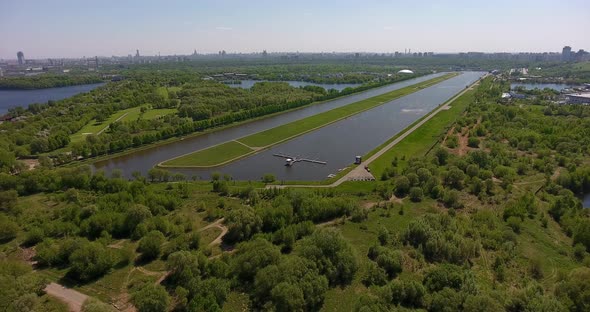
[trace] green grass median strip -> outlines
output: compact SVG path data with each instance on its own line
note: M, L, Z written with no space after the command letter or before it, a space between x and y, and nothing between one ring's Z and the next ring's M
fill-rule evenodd
M239 139L239 141L254 147L267 147L272 145L327 125L329 124L378 106L395 99L417 91L422 88L435 84L455 76L454 74L448 74L443 76L377 96L328 111L261 132Z
M448 74L377 96L334 109L280 126L241 138L235 141L228 142L191 153L160 163L159 166L164 167L210 167L219 166L246 156L258 150L268 148L272 146L346 118L384 104L393 100L415 92L453 77L458 74Z
M230 141L209 148L168 160L160 164L161 167L210 167L229 162L244 155L254 152L254 150L242 144L235 141Z

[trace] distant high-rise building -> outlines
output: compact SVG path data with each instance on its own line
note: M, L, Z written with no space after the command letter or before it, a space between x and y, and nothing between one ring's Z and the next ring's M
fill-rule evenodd
M562 60L565 61L569 61L571 58L571 49L573 49L569 46L565 46L562 50Z
M18 62L19 65L24 65L25 61L24 57L24 53L21 51L20 50L17 54Z
M135 57L139 58L140 56L139 51L137 48Z

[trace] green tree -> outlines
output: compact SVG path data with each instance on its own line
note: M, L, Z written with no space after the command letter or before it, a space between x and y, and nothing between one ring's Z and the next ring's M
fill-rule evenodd
M91 297L86 300L82 306L82 312L115 312L118 310L116 310L112 307L111 306Z
M266 240L258 238L251 241L245 242L238 245L236 254L232 257L230 265L231 267L231 271L239 280L246 282L251 282L259 270L269 265L278 263L281 255L279 248Z
M2 214L0 214L0 243L9 241L15 238L19 230L19 227L17 223L11 220L6 216Z
M581 244L585 246L586 250L590 251L590 219L586 218L582 218L577 224L574 230L574 234L573 236L574 240L574 244Z
M0 192L0 211L9 212L13 211L15 208L17 203L18 193L16 190L7 190L9 191L4 191Z
M155 230L150 232L139 241L138 250L141 254L142 259L147 261L152 260L158 258L161 252L161 247L165 240L164 235L159 231Z
M148 284L139 290L132 294L132 299L135 306L139 312L164 312L168 311L168 307L170 303L170 298L164 287L158 285Z
M87 281L102 276L110 270L114 263L113 257L110 250L97 242L86 242L81 244L69 257L70 267L69 275L74 278L83 281Z
M429 304L428 305L428 311L437 312L451 312L460 311L460 307L463 301L461 294L455 290L450 288L445 288L440 291L436 292L431 295Z
M566 279L558 284L556 288L556 294L570 311L582 312L583 311L590 311L590 268L577 268L572 271Z
M227 234L223 237L223 241L229 244L249 239L251 237L255 234L261 231L262 225L262 220L253 208L249 207L240 207L242 208L234 209L228 213L225 223L227 224L228 230Z
M488 312L503 311L504 307L496 300L488 296L484 295L472 295L467 297L463 305L463 312Z
M410 189L411 185L409 179L405 176L400 176L396 178L394 183L396 196L401 197L405 197L408 193Z
M421 187L412 187L410 190L409 195L410 199L414 202L418 202L422 201L424 195Z
M326 230L316 230L313 234L303 240L299 255L316 263L321 274L326 275L331 284L345 284L350 283L358 268L358 263L349 244L343 239L341 235L334 231Z
M265 174L262 178L262 182L265 183L271 183L275 181L276 179L274 175L272 174Z
M283 282L274 287L271 293L272 302L273 302L278 312L279 311L304 311L305 302L304 298L303 293L300 288L296 286L289 283Z

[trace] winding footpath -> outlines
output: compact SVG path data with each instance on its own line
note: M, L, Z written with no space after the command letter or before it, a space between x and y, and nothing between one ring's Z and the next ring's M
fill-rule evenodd
M207 245L209 246L213 246L222 244L222 239L224 235L228 232L228 228L224 225L223 224L224 218L222 218L200 229L199 232L201 232L211 228L215 227L219 228L222 232L211 242Z
M80 312L83 304L88 298L88 296L77 291L72 289L70 289L56 283L52 282L45 287L45 292L49 295L54 297L66 303L69 307L69 311L74 312Z

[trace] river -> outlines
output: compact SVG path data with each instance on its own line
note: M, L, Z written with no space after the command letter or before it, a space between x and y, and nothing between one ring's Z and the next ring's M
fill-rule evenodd
M10 108L17 107L26 107L30 104L37 103L47 103L47 101L52 100L57 101L82 93L90 91L104 84L105 83L98 83L94 84L91 84L52 88L29 90L0 90L0 115L7 113Z
M265 173L274 173L279 179L292 180L319 180L350 164L356 155L363 155L406 127L483 75L483 73L469 72L360 114L325 127L231 164L214 170L230 174L238 179L255 180ZM114 169L121 169L126 177L130 177L132 172L138 171L144 174L157 163L180 155L271 128L332 109L430 79L442 74L421 77L329 101L324 103L219 131L206 134L101 161L94 164L94 169L109 172ZM304 163L297 163L291 168L284 168L282 159L274 158L271 154L277 151L296 154L300 156L315 157L328 162L327 166L321 166ZM206 179L212 170L188 169L176 170L191 176L195 175Z
M558 91L560 91L564 89L571 88L574 86L566 84L548 83L526 83L515 82L511 83L511 85L512 90L513 89L517 87L524 87L525 89L532 90L536 88L541 89L549 88Z
M586 194L582 199L582 203L584 208L590 208L590 193L588 194Z
M290 85L294 87L302 87L311 85L312 86L318 86L324 88L325 90L334 89L340 91L348 87L352 88L360 86L362 84L334 84L314 83L302 81L280 81L282 82L286 82ZM249 89L253 87L255 83L266 81L264 80L241 80L241 84L226 84L229 86L235 88L240 88Z
M347 96L327 101L319 104L307 106L303 108L218 131L187 138L183 140L138 151L97 162L93 165L93 169L108 172L114 169L121 169L126 177L130 177L132 172L138 171L144 174L151 168L162 161L198 150L282 125L297 120L372 97L437 77L443 74L439 73L411 79Z

